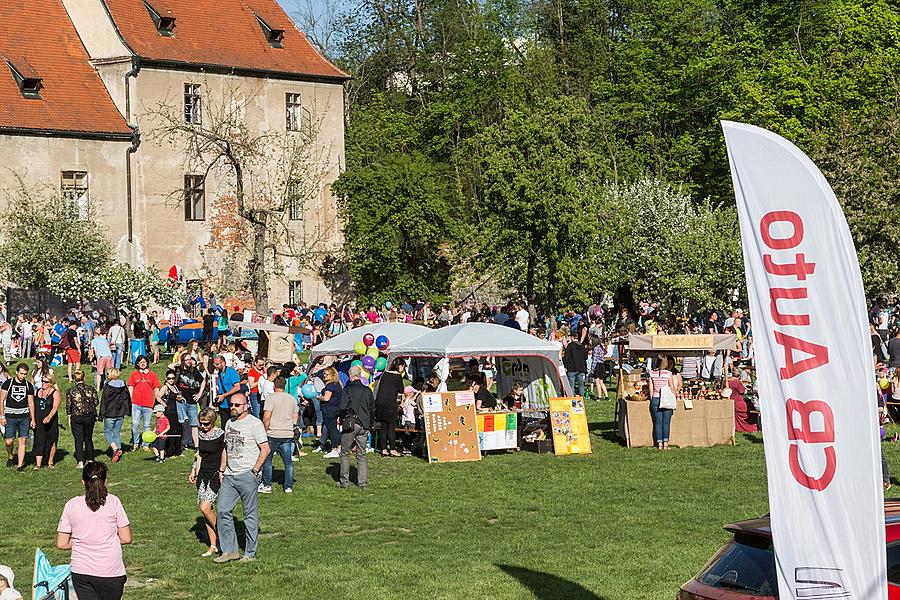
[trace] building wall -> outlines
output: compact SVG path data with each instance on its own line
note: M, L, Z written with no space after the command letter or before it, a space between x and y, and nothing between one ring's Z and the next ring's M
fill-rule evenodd
M294 140L302 134L286 132L285 99L287 93L299 93L316 136L312 143L316 150L312 160L304 166L312 173L301 179L316 183L316 190L306 205L303 220L289 223L295 235L322 249L337 249L342 241L335 200L329 189L344 165L343 110L343 89L341 85L146 68L142 68L132 85L134 118L141 132L143 142L134 157L136 210L135 217L135 242L146 262L164 269L175 263L183 268L186 279L206 278L200 248L209 243L215 198L234 193L234 183L225 167L209 170L206 183L206 220L202 222L185 221L183 193L184 174L201 172L201 163L191 159L182 138L165 135L165 121L159 113L164 112L182 120L184 83L201 84L204 124L223 121L222 111L236 111L253 135L272 134L270 160L245 174L247 196L284 193L281 185L286 173L279 148L285 135ZM302 281L304 301L330 301L331 295L312 265L286 261L284 279L270 279L270 303L274 306L288 300L288 280Z
M130 144L126 141L83 140L70 138L0 135L0 210L6 210L10 194L14 194L20 177L27 187L33 190L44 188L53 192L59 192L61 171L86 171L88 175L89 201L104 225L114 246L126 233L125 184L125 153Z

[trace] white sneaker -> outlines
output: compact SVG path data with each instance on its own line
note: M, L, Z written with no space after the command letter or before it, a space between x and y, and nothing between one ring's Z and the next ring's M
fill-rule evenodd
M292 488L284 488L284 493L289 494L290 494L293 492Z
M374 451L373 447L367 446L366 451L367 455L369 453L373 453Z
M272 487L261 484L258 487L258 492L260 493L267 494L271 494L272 492Z
M331 451L325 454L324 453L324 458L336 458L340 457L340 452L337 450L331 450Z
M318 446L311 451L314 453L322 453L323 451L322 447L320 446Z
M299 457L295 455L292 455L291 460L293 462L299 462Z

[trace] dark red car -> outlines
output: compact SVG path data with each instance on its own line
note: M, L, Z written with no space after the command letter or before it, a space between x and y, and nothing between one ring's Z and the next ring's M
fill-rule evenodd
M772 600L779 597L774 553L769 519L767 515L760 518L729 524L724 528L733 534L733 538L721 548L696 576L681 587L675 600ZM885 499L885 510L887 554L888 600L900 600L900 499Z

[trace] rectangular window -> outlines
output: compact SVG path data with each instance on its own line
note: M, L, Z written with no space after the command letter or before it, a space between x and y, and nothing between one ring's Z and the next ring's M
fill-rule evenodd
M83 171L61 171L61 193L70 206L73 212L79 220L87 220L89 217L89 199L88 176L87 172Z
M301 95L293 93L286 93L286 129L289 131L301 131L303 112L301 101Z
M186 174L184 178L185 218L186 221L201 221L205 220L205 192L204 177L200 175Z
M290 220L303 220L303 204L302 187L300 181L294 180L288 183L286 192L287 194L288 216Z
M184 110L185 122L192 124L200 125L202 121L201 94L201 85L192 83L184 83Z
M295 306L299 305L303 301L302 290L302 281L298 280L290 280L288 288L288 304Z

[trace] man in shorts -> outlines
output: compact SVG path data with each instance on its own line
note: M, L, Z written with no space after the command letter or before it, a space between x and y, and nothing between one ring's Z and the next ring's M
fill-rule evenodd
M81 348L79 338L77 331L77 323L74 321L69 321L66 329L62 334L60 342L60 348L65 350L67 366L67 372L69 384L73 382L73 364L76 371L81 369Z
M0 422L5 428L4 432L5 444L8 458L7 467L17 466L20 471L24 469L25 459L26 441L28 437L29 427L34 425L34 398L35 390L31 383L27 381L28 367L25 363L19 363L16 368L15 376L5 381L0 387ZM17 462L14 458L13 448L15 440L18 440Z

